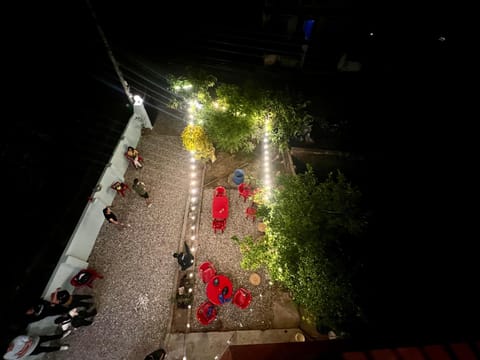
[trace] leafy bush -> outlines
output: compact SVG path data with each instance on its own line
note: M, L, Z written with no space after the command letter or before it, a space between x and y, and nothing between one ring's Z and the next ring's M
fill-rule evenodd
M198 125L187 125L184 129L181 135L184 148L188 151L194 152L195 158L200 159L210 159L213 163L215 160L215 150L212 144L209 140L202 127Z
M290 291L295 301L314 317L322 320L323 324L336 329L360 317L361 310L356 303L356 298L351 281L351 259L347 257L343 241L354 239L362 230L366 224L359 207L361 193L349 184L342 173L338 171L335 177L332 172L325 182L319 183L315 177L310 166L305 174L280 177L280 188L274 191L273 200L266 207L264 221L267 225L265 236L257 240L247 237L239 242L242 258L242 268L253 270L263 266L267 269L272 279L284 286Z

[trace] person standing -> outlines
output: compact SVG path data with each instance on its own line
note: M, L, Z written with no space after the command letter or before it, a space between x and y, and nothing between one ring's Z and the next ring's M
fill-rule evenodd
M138 178L135 178L133 181L132 189L140 196L144 198L148 207L152 207L152 203L149 197L149 193L147 192L145 183L141 182Z
M180 266L182 271L186 270L193 265L194 259L194 257L185 241L184 243L185 251L186 252L174 253L173 255L177 260L177 261Z
M74 308L68 312L68 313L58 317L53 321L57 324L61 326L62 330L67 330L71 328L76 329L82 326L88 326L93 323L94 317L97 313L96 309L94 308L90 311L82 310L84 309L79 310L76 308Z
M110 223L124 227L126 226L130 227L130 224L126 224L119 221L118 220L117 216L112 212L110 206L109 208L108 206L103 209L103 213L105 217L106 220Z
M39 299L35 304L27 309L25 313L25 322L29 324L43 319L50 316L57 315L61 315L65 314L68 310L64 307L58 304L52 303L43 299Z
M7 360L24 359L31 355L35 355L43 353L68 350L70 345L47 346L41 345L44 343L52 340L63 339L71 333L71 330L70 330L62 333L63 334L37 336L21 335L14 338L10 343L5 354L3 355L3 359Z
M54 304L58 304L68 309L67 311L77 307L84 307L88 309L94 305L92 295L83 295L71 294L66 290L61 290L61 288L57 288L51 295L51 302Z

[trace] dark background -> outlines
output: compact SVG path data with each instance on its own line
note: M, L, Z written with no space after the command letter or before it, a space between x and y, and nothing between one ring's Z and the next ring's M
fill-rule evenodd
M163 105L129 68L142 73L141 64L152 64L161 76L192 62L233 81L241 81L245 73L260 78L274 78L279 87L299 89L309 97L331 109L329 116L347 120L350 125L349 140L344 145L369 157L368 191L374 215L364 251L369 257L370 290L368 306L372 313L371 330L365 337L388 343L414 339L427 340L478 337L478 272L474 233L470 229L471 214L464 201L470 198L469 181L472 165L470 155L471 123L461 116L457 80L459 70L456 27L458 23L453 11L440 3L428 10L417 7L385 8L374 2L326 2L320 13L326 21L312 37L304 68L300 71L262 68L262 55L271 50L297 52L301 39L281 40L272 35L276 27L261 30L262 1L193 3L136 1L130 2L92 1L98 20L128 80L136 89L148 95L147 109L152 120ZM4 10L15 22L5 28L4 91L4 118L2 123L1 152L3 166L4 212L2 317L2 345L22 329L21 314L29 302L40 296L131 113L127 100L86 2L80 1L47 5L19 4ZM358 74L337 74L335 65L343 51L363 64L363 71Z

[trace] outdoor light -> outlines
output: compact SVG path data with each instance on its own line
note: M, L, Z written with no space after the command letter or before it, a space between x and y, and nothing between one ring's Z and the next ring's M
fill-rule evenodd
M138 106L143 104L143 99L138 95L134 95L133 97L134 101L134 105Z

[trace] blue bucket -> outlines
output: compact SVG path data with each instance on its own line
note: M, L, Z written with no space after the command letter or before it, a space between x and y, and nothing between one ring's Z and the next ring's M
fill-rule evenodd
M244 182L244 171L240 169L236 169L234 172L232 180L237 185L239 185Z

